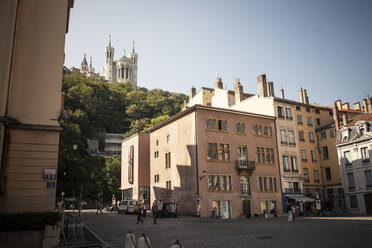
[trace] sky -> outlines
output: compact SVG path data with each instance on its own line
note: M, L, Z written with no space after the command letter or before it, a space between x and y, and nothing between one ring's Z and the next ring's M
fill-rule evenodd
M124 0L75 0L74 8L70 12L69 31L66 36L65 57L65 65L69 68L74 66L79 68L85 52L92 59L97 72L101 72L105 57L104 51L111 35L116 59L130 52L135 40L135 50L138 54L138 86L150 89L160 88L167 91L188 94L192 85L198 90L202 87L213 88L217 76L221 77L225 87L232 91L236 78L240 78L245 93L257 94L257 77L262 74L266 74L267 80L274 82L275 96L280 96L280 88L283 87L287 99L298 101L298 92L301 87L307 90L309 102L329 106L339 99L344 103L349 102L351 106L372 94L372 1L366 0L256 0Z

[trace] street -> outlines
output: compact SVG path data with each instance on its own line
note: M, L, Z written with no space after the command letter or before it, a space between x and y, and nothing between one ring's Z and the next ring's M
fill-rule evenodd
M302 247L369 247L372 243L372 217L350 217L312 218L308 217L302 218L296 218L295 222L287 222L287 217L232 220L220 220L183 216L177 218L157 219L157 225L153 224L152 216L148 215L141 224L136 224L137 215L120 215L116 213L109 213L105 212L101 215L96 215L95 211L84 210L82 214L84 224L102 239L113 247L124 247L124 237L130 230L134 233L137 240L144 232L150 239L151 248L170 248L177 238L184 248L209 247L219 248L232 247L283 247L287 248Z

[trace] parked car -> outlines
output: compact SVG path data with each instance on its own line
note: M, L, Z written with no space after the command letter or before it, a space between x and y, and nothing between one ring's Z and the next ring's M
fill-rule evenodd
M136 200L122 200L120 203L119 207L118 205L118 211L119 215L121 213L127 214L132 213L137 213L137 211L140 211L139 204L140 203Z

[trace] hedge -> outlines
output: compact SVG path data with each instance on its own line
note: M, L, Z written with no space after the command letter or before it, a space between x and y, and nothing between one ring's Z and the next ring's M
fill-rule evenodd
M60 222L62 217L61 213L49 211L47 212L33 212L11 213L0 213L0 232L26 231L44 230L46 225L56 225Z

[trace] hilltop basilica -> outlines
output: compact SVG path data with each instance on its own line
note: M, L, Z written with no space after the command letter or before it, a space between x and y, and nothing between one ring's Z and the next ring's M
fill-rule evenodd
M78 72L88 77L93 77L108 81L109 82L119 82L121 83L130 82L133 88L137 88L137 73L138 55L135 51L133 41L133 47L132 51L129 55L129 57L127 57L124 49L124 55L118 59L114 60L114 53L115 49L111 45L111 34L110 36L109 43L105 50L105 63L102 69L101 74L95 73L95 68L92 67L92 57L90 57L90 62L89 67L86 58L86 53L84 56L83 60L81 64L80 70L73 67L69 70L73 72Z

